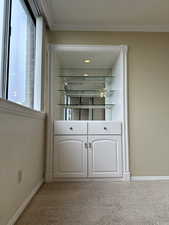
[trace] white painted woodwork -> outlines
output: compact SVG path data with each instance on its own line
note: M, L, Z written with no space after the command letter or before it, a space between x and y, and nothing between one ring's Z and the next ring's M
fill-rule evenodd
M59 129L58 134L54 136L54 143L53 166L53 172L54 178L65 177L63 178L90 177L122 177L122 160L121 135L116 135L121 133L121 126L120 122L116 122L108 121L110 122L92 121L77 121L79 122L73 121L69 122L69 121L56 121L55 124L56 126L58 122L61 129ZM67 124L76 125L78 131L81 127L85 127L85 131L86 135L71 135L67 134L62 136L62 133ZM106 126L110 129L107 135L104 134L104 126ZM90 126L96 134L92 135L89 132ZM111 134L111 128L113 130L115 127L115 134ZM100 123L102 126L99 127Z
M87 136L55 136L54 139L54 159L53 157L54 163L53 167L54 169L54 177L86 177L87 175L87 146L86 148L87 140Z
M80 134L82 135L87 134L87 123L84 121L54 121L54 135L80 135Z
M113 134L121 134L121 122L111 121L89 121L88 124L88 133L89 135L94 134L110 135Z
M43 75L44 67L43 63L44 59L44 36L45 28L44 21L43 17L37 17L36 20L36 39L35 58L35 67L34 86L34 109L39 111L43 110L42 87Z
M88 176L91 177L121 177L122 175L122 169L121 140L121 136L111 135L104 136L104 135L96 136L89 136L88 139L89 144L88 155Z
M87 126L88 128L88 136L97 136L97 138L105 138L102 136L109 136L110 139L118 136L121 140L117 146L121 148L121 151L117 151L118 154L116 171L113 171L115 167L111 167L111 172L103 172L103 174L96 172L93 171L93 176L100 177L104 176L111 177L115 179L122 175L122 179L126 180L130 179L129 163L128 130L128 115L127 86L127 52L128 48L124 45L118 46L111 46L89 45L49 45L49 76L50 80L49 85L49 103L48 134L47 154L46 167L46 181L53 181L60 176L62 178L75 178L83 176L84 180L84 172L72 171L59 173L56 165L58 165L57 161L58 159L56 148L56 144L53 138L56 140L56 136L62 136L62 138L75 138L76 135L82 138L87 138ZM57 69L55 57L56 53L60 49L65 51L73 51L77 52L82 51L93 52L112 52L112 56L117 49L118 53L120 50L120 54L114 65L113 64L112 74L118 74L114 78L113 85L112 87L115 91L113 95L115 105L113 106L112 113L111 121L103 121L104 125L103 126L102 121L56 121L59 117L55 118L55 114L60 114L55 109L54 103L56 100L53 93L55 93L54 78ZM107 141L97 142L103 145L104 142L105 155L108 152L107 147L114 141ZM83 158L89 166L89 153L91 153L91 150L86 150L85 148L85 152L87 159ZM112 125L108 125L108 130L104 129L105 122ZM79 144L75 143L76 147ZM77 152L75 149L73 153ZM111 148L114 149L115 145ZM115 155L115 150L114 153L110 153ZM53 121L55 122L53 127ZM93 125L89 124L92 122ZM55 146L52 144L55 143ZM96 143L98 146L100 145ZM70 148L74 149L73 147ZM95 147L96 150L96 144Z

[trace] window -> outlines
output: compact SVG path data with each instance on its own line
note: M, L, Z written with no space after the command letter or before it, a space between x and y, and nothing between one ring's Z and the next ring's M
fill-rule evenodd
M1 87L2 83L2 63L3 55L2 57L3 51L2 51L3 49L3 32L4 28L3 30L4 25L3 27L4 15L4 0L0 0L0 89L1 91L2 89L2 85ZM2 94L0 90L0 96L2 96Z
M44 27L45 29L43 18L39 16L39 11L34 1L26 0L0 0L0 97L35 110L41 111L43 105L43 101L42 97L43 95L42 88L43 82L42 75L43 77L44 37ZM34 14L39 17L35 18ZM31 5L30 7L29 2Z
M34 95L35 63L35 57L36 29L34 21L30 13L23 0L13 0L11 8L11 29L10 44L9 57L8 72L7 99L14 102L18 103L31 108L34 108Z

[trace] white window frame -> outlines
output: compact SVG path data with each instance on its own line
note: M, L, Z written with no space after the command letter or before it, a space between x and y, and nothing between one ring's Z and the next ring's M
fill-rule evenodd
M10 22L11 4L11 0L6 0L4 4L4 19L3 24L4 22L3 37L3 46L4 46L2 50L2 59L3 57L1 68L1 72L0 89L0 97L6 99L7 83L8 65L7 61L8 63L9 47L10 29Z
M43 71L44 71L44 50L44 29L45 29L44 25L44 21L42 17L37 17L36 20L36 41L35 60L35 71L34 90L34 109L39 111L43 110L44 106L43 108L43 88L44 84L43 79L44 75Z
M14 102L12 102L12 104L17 106L18 105L24 108L25 111L26 107L28 110L34 111L38 111L43 112L44 110L44 92L43 90L44 82L44 39L45 25L43 17L38 16L38 10L34 10L36 9L36 7L33 3L33 2L28 0L28 2L36 19L36 39L35 60L35 68L34 99L34 108L27 107L18 104ZM10 28L11 12L11 8L12 0L5 0L4 15L4 22L3 47L4 45L2 52L3 57L2 68L2 78L0 78L0 100L7 101L10 105L11 101L7 100L7 94L8 74L8 62L9 58L10 40Z

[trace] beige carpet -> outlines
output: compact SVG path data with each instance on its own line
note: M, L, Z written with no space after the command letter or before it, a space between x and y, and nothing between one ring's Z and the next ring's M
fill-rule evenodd
M45 184L34 198L29 206L25 211L16 224L17 225L169 225L169 181L159 181L157 182L133 182L129 183L121 182L103 182L65 183L57 183Z

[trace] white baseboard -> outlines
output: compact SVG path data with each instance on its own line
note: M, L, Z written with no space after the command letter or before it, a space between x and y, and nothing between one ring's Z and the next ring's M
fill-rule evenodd
M123 172L123 181L127 181L126 182L131 180L130 172Z
M131 181L157 181L160 180L158 181L163 180L169 180L169 176L132 176L131 179Z
M93 182L97 181L98 183L98 181L103 182L113 182L120 181L124 181L123 177L118 177L110 178L104 177L106 178L98 178L92 177L94 178L53 178L53 180L49 182Z
M44 182L43 179L42 179L31 192L29 196L25 199L21 206L20 206L16 212L12 217L7 224L8 225L14 225L20 216L31 200L36 193L39 189L43 183Z

